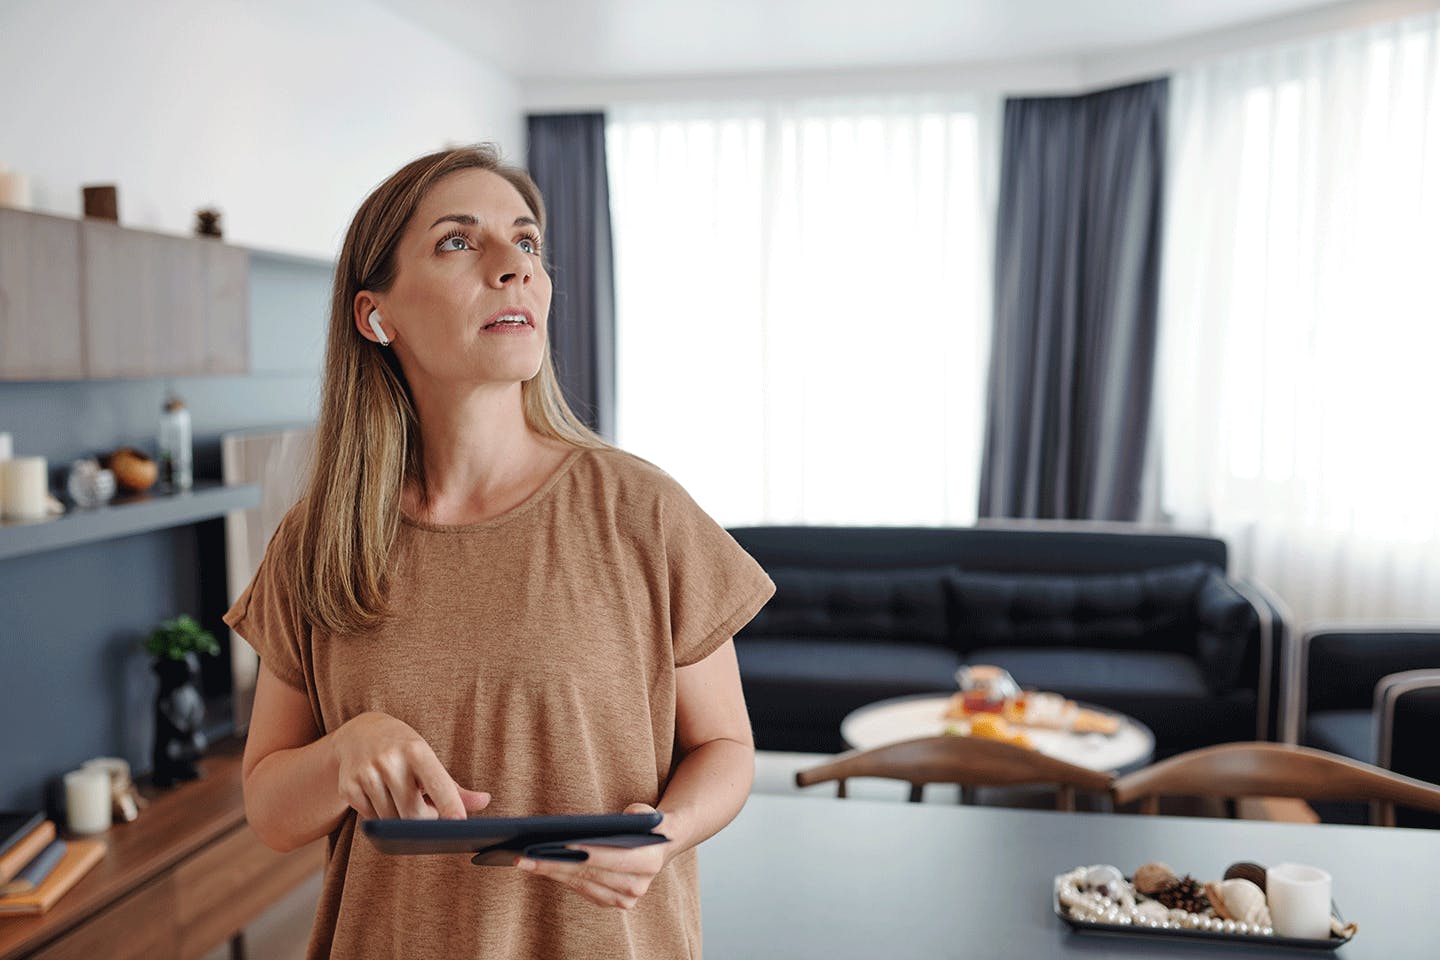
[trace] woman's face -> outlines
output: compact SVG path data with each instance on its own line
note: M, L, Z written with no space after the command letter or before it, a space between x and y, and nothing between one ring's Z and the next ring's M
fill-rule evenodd
M504 178L487 170L471 169L449 174L433 185L402 233L396 252L396 278L388 292L372 295L386 331L412 385L418 379L462 383L520 382L533 378L542 366L552 286L541 260L538 224L519 192ZM363 334L368 332L368 307L361 292L357 321ZM502 317L523 318L523 323L498 322Z

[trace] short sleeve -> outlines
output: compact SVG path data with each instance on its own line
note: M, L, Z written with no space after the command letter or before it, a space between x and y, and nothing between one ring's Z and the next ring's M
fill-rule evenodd
M675 666L689 666L706 658L754 618L774 594L776 586L757 561L721 526L699 507L684 489L672 480L666 487L661 507Z
M256 650L262 663L277 677L290 686L305 692L307 687L302 650L308 646L309 631L296 603L289 573L288 551L294 549L296 527L299 520L298 508L291 508L272 536L253 579L222 620Z

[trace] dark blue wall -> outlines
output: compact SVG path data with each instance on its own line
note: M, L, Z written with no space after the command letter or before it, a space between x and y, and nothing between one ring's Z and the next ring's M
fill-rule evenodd
M225 645L229 637L219 618L227 606L223 522L219 520L0 561L0 809L40 805L53 779L95 755L125 756L139 773L148 770L155 682L139 643L158 622L183 611L197 616ZM70 459L100 454L126 443L154 453L155 431L167 386L184 396L194 421L196 478L220 479L219 434L230 430L313 421L318 405L319 375L330 275L324 266L256 256L251 273L251 375L239 377L63 382L0 383L0 430L13 434L16 455L42 455L50 461L53 490L60 494ZM228 646L218 658L207 658L204 684L214 735L226 731L230 716Z

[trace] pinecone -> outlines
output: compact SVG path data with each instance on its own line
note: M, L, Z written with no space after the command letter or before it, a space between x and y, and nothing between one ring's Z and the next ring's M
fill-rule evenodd
M1204 913L1210 909L1210 904L1201 884L1192 876L1187 874L1158 893L1155 898L1168 908L1179 908L1191 913Z

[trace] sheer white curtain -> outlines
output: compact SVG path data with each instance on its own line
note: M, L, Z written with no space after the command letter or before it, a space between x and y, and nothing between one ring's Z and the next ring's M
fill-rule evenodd
M997 108L989 99L934 97L629 107L609 112L607 135L617 308L617 443L672 473L711 515L726 525L802 523L947 525L975 519L989 332Z
M1161 505L1176 523L1215 530L1230 540L1240 569L1274 587L1303 620L1440 618L1440 241L1440 17L1430 15L1202 65L1174 76L1160 367Z

